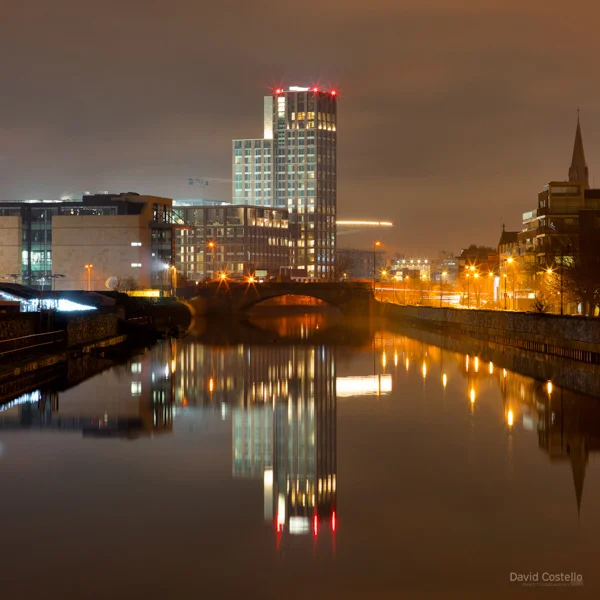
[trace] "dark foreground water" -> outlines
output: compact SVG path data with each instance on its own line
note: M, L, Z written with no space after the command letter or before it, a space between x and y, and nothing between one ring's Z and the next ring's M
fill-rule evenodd
M393 333L382 326L370 333L316 314L285 319L257 318L243 327L205 323L185 339L162 344L67 391L55 394L50 385L0 408L0 598L412 598L599 597L600 584L600 468L596 459L600 444L600 399L580 396L507 370L479 358L440 348L419 332ZM529 575L536 586L510 580Z

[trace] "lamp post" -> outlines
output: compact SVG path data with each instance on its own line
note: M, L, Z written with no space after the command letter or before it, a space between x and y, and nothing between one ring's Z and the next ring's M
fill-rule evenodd
M172 288L172 292L170 296L175 297L177 293L177 269L175 265L173 265L170 267L172 274L172 282L171 280Z
M404 281L404 302L405 306L407 304L406 299L406 290L408 275L404 275L403 279Z
M212 278L215 279L216 277L216 243L213 241L209 241L207 245L212 251Z
M514 267L512 267L512 310L514 311L516 307L515 299L515 284ZM507 264L512 265L514 264L514 260L512 256L507 258Z
M54 273L50 275L50 276L52 280L52 290L54 293L55 289L55 282L57 278L63 278L67 277L63 274L58 273Z
M447 276L447 272L445 271L444 270L441 274L440 279L440 308L442 308L443 300L443 287L444 277Z
M477 307L479 310L480 306L480 302L479 285L478 279L480 274L476 272L475 274L474 272L474 276L476 287L475 289L477 301Z
M503 273L504 283L504 309L506 312L507 308L507 274L505 273Z
M88 291L91 291L91 271L93 267L93 264L87 264L83 267L87 270L88 288Z
M382 245L381 241L378 240L373 242L373 270L372 274L373 278L373 289L375 292L376 272L376 249Z
M468 273L466 274L467 284L467 297L468 307L470 310L470 274Z

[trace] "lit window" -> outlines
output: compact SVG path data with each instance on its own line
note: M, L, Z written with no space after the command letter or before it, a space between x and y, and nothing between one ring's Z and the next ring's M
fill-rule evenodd
M141 394L142 388L141 386L141 382L137 381L132 381L131 384L131 395L134 396L138 396Z
M141 247L142 245L142 243L140 242L131 242L131 246L134 247L136 246Z
M131 267L135 268L139 268L143 265L140 263L131 263Z

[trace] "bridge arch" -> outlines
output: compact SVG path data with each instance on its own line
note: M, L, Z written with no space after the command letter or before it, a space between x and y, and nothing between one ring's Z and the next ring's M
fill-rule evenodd
M275 291L266 295L256 296L252 298L248 298L248 301L239 305L238 310L244 311L248 311L255 307L270 306L277 307L281 306L302 307L304 306L309 307L334 308L338 310L343 310L340 306L329 299L322 298L318 295L307 293L291 293L283 291ZM285 298L296 299L298 300L303 299L317 301L314 303L308 302L288 303L277 303L276 300Z
M245 312L254 306L266 300L290 295L305 296L315 298L346 313L369 315L376 304L370 284L355 282L344 283L324 282L305 283L295 282L267 282L258 284L236 283L231 283L224 285L211 284L202 289L199 294L205 303L206 313L229 314Z

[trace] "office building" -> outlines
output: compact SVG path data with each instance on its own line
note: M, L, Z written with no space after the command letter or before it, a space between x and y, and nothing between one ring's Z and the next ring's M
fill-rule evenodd
M337 165L337 94L335 90L325 91L315 87L311 88L293 86L286 90L280 88L263 100L263 119L264 131L262 139L239 139L233 141L233 203L270 206L288 210L292 243L291 250L291 266L305 271L308 279L331 279L334 275L333 267L336 247Z
M231 276L238 275L248 275L262 272L268 275L278 275L281 267L290 265L290 233L287 210L268 207L224 204L218 205L205 205L203 201L175 201L173 210L175 218L175 247L174 263L180 278L195 282L217 277L219 273L226 273Z
M171 264L173 239L172 232L171 199L128 193L114 195L108 194L84 195L81 200L39 200L12 202L0 202L0 275L39 289L69 290L74 289L104 290L118 286L123 280L142 288L169 286L169 268Z

